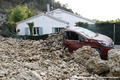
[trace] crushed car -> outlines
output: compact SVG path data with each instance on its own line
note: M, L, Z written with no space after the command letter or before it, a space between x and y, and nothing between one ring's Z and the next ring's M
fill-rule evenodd
M90 46L95 49L96 49L96 50L99 54L102 59L107 59L107 55L108 51L109 50L113 48L114 48L114 43L112 39L105 35L93 32L87 29L80 27L69 27L65 30L64 35L64 42L63 40L65 48L68 48L69 51L72 52L75 50L79 49L77 48L82 48L84 46Z

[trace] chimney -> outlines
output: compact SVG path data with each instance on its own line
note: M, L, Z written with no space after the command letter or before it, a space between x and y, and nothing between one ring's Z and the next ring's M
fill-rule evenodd
M47 4L47 12L50 12L50 6L51 5Z

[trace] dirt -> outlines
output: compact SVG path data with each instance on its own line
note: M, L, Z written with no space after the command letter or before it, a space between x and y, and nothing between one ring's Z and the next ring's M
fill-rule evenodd
M31 40L24 40L20 39L6 38L0 37L0 80L71 80L78 80L78 76L81 80L85 80L85 78L83 79L79 77L95 77L95 78L91 80L107 80L105 79L98 79L98 77L109 77L109 73L110 74L112 74L110 76L120 76L113 73L116 71L114 67L114 66L118 66L116 67L119 69L119 64L120 58L118 57L120 54L119 50L116 50L114 49L109 52L109 60L101 60L96 50L88 46L86 46L77 50L72 53L69 52L68 49L64 49L63 42L63 36L64 30L60 32L55 34L50 34L47 40L37 40L39 41ZM116 56L118 61L116 63ZM118 70L117 71L118 74L120 71L120 70ZM113 56L114 54L114 57L110 57Z

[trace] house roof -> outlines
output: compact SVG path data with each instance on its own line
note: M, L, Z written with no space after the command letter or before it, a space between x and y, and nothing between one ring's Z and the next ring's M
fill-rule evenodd
M46 16L56 20L64 23L69 24L69 22L62 20L59 19L55 17L48 14L45 14Z
M84 19L93 23L95 23L95 21L84 17L79 15L77 15L68 11L61 9L57 8L59 9L56 9L48 13L52 13L56 11L61 11L66 13L77 17L80 18Z
M63 20L61 20L55 17L48 14L43 13L38 15L37 15L24 20L16 23L19 24L26 21L36 18L42 16L46 16L50 18L58 21L66 24L68 24L70 23Z
M59 19L51 15L50 14L56 11L61 11L74 16L80 18L84 19L93 23L95 23L95 21L89 19L79 15L77 15L68 11L63 10L58 8L59 9L56 9L47 13L43 13L29 18L19 22L16 23L19 24L26 21L36 18L42 16L46 16L50 18L58 21L66 24L69 24L69 22Z

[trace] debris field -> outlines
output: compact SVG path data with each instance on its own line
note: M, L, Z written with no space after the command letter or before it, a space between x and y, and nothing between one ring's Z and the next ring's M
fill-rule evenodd
M104 77L106 77L119 77L114 80L119 80L120 72L120 49L113 49L108 52L108 60L104 60L100 59L100 57L97 51L89 46L85 46L82 48L80 48L72 53L69 52L67 48L65 49L63 45L63 38L64 30L63 30L58 33L48 35L50 36L45 40L36 40L38 41L32 40L26 40L9 38L5 38L1 37L0 40L0 80L106 80ZM91 79L85 78L80 78L83 77L88 77ZM102 79L98 77L103 77Z

